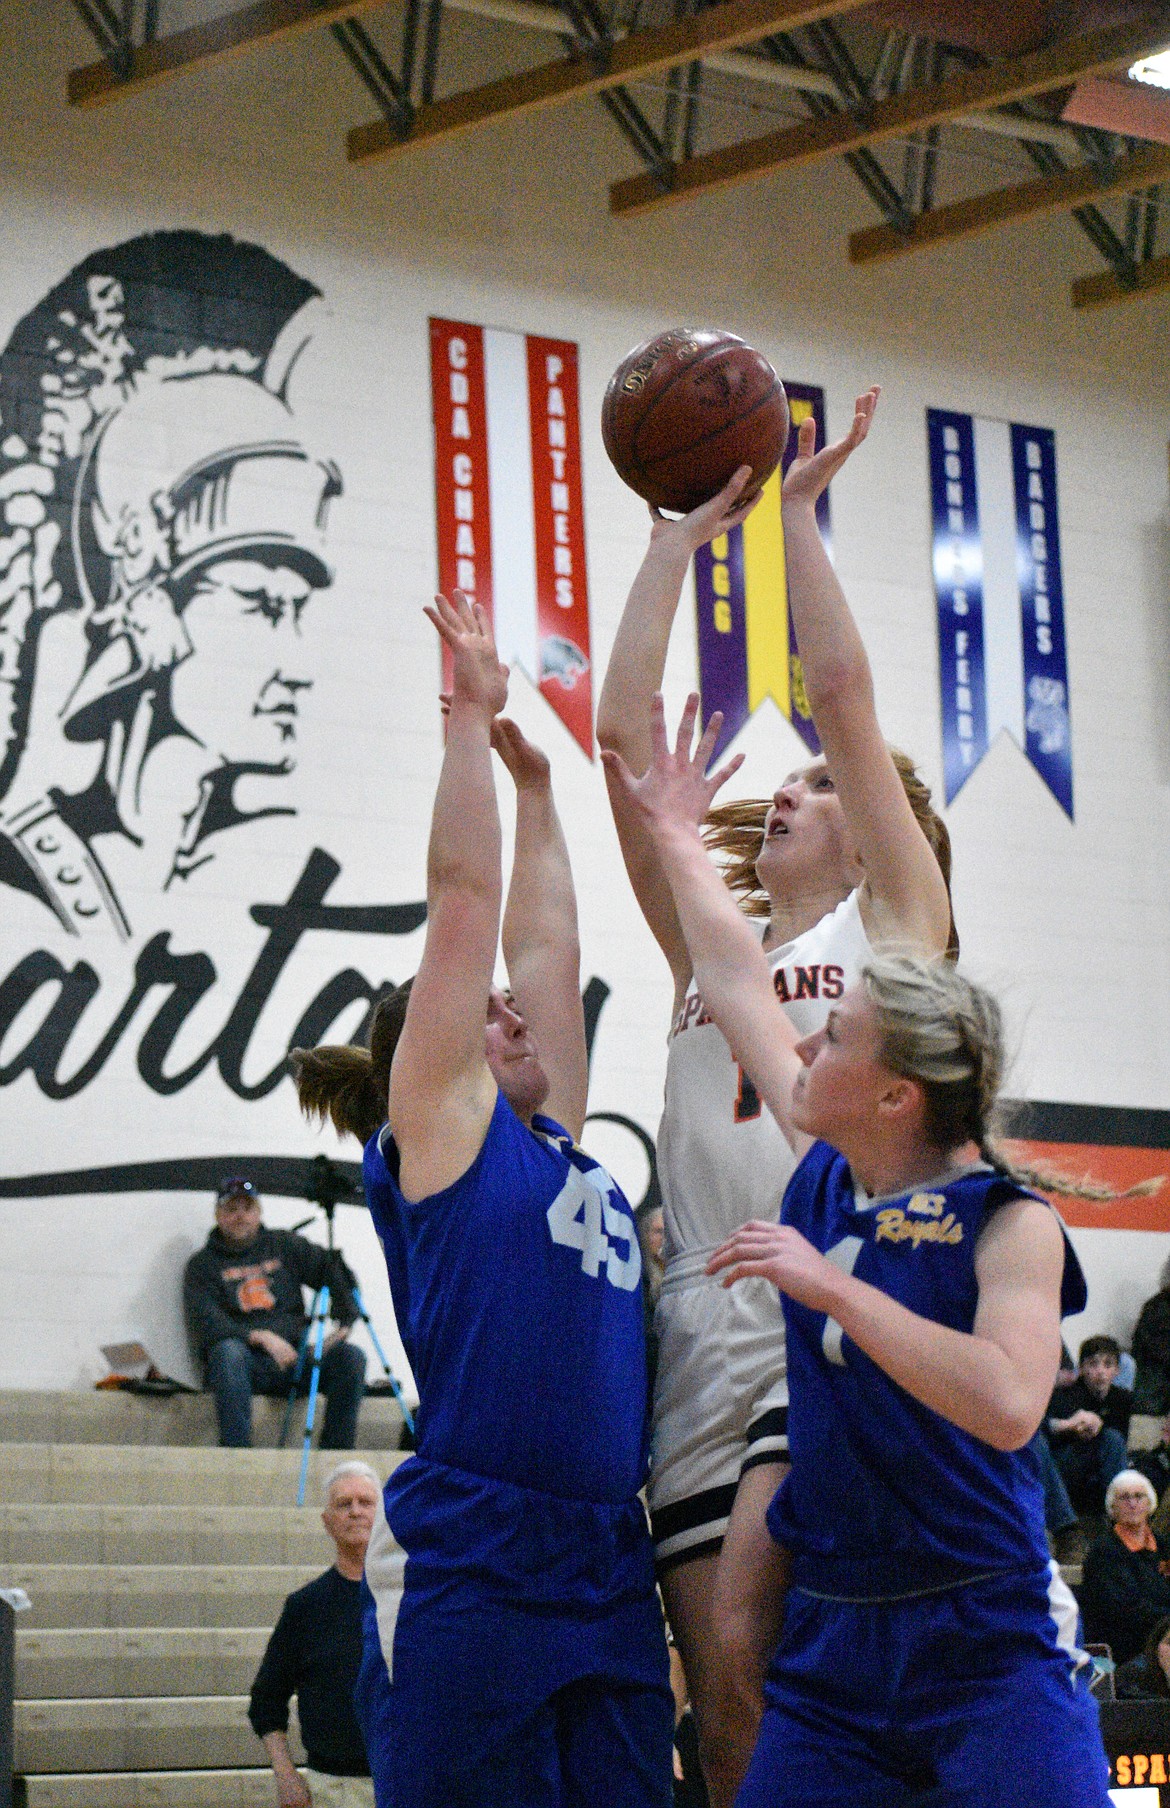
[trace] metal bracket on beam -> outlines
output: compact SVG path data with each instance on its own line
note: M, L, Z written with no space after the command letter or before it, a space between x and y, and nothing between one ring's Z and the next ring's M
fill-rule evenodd
M1072 216L1109 266L1119 284L1126 289L1136 288L1138 281L1137 266L1123 243L1098 207L1091 204L1073 209ZM1051 147L1029 142L1023 146L1028 156L1045 174L1054 174L1067 168L1061 158Z
M890 225L905 234L911 230L912 218L901 195L876 157L864 147L847 155L845 161ZM828 73L836 85L842 101L852 112L859 104L873 106L875 97L865 84L837 32L828 25L828 34L817 41L824 54ZM773 59L790 67L800 67L802 60L790 34L776 34L764 40L762 46ZM826 117L840 111L824 94L798 87L797 91L814 118ZM823 24L817 32L826 30Z
M664 193L670 190L672 164L665 146L642 111L624 87L619 86L601 91L599 98L611 117L648 166L648 170Z
M353 18L331 24L330 31L358 75L369 90L391 129L399 137L405 139L414 120L415 110L406 87L391 69L363 26Z
M420 96L423 106L433 103L435 82L437 73L443 0L429 0L424 26L424 39Z
M670 188L672 166L668 148L625 85L616 85L601 92L598 97L612 119L646 164L649 172L664 192ZM560 8L574 32L562 40L567 50L603 71L610 66L614 41L608 20L594 0L559 0Z
M614 41L607 20L592 0L560 0L561 9L573 26L574 36L566 41L569 53L603 72L609 67Z
M97 42L102 55L121 81L128 79L133 71L133 0L123 0L120 13L115 11L109 0L74 0L75 8Z

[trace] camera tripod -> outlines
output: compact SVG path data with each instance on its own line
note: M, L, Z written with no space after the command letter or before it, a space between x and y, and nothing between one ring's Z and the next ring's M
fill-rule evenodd
M301 1338L291 1380L278 1447L284 1448L291 1424L293 1410L308 1362L309 1368L308 1400L296 1505L304 1505L309 1458L319 1388L326 1322L329 1316L332 1290L328 1281L316 1290L307 1324ZM334 1215L337 1204L355 1200L356 1188L325 1154L314 1157L312 1186L305 1196L325 1214L330 1273L340 1259L334 1240ZM359 1319L365 1324L371 1343L383 1369L385 1379L398 1405L409 1433L413 1436L416 1423L376 1332L355 1278L349 1286ZM311 1215L291 1228L297 1232L313 1222Z

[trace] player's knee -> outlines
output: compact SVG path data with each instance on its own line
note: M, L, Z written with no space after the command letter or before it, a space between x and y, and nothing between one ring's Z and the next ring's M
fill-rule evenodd
M700 1722L698 1730L699 1757L710 1795L714 1800L731 1802L745 1773L756 1731L755 1723L735 1712L733 1695L728 1695L721 1705L721 1710L709 1717L705 1728Z
M742 1702L745 1698L762 1703L763 1682L769 1654L765 1632L756 1617L739 1605L717 1604L715 1612L715 1631L719 1646L725 1692L737 1703Z

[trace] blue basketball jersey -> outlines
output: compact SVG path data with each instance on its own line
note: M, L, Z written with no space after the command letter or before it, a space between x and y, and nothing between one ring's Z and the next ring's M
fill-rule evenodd
M638 1495L647 1467L647 1408L640 1251L632 1211L612 1179L549 1118L524 1126L500 1094L483 1145L471 1167L449 1189L418 1202L406 1201L397 1182L398 1152L387 1129L369 1141L364 1152L365 1191L385 1255L399 1327L419 1387L418 1448L389 1478L367 1559L366 1655L356 1698L381 1804L418 1808L489 1799L499 1757L557 1691L584 1680L629 1704L627 1733L653 1753L654 1790L614 1794L614 1803L656 1806L669 1800L672 1711L662 1617L655 1591L649 1527ZM396 1544L407 1553L401 1594L390 1558Z
M398 1323L419 1389L418 1457L475 1475L578 1501L620 1505L636 1496L646 1472L647 1414L640 1250L632 1210L614 1181L553 1120L537 1117L529 1130L499 1093L483 1145L471 1166L449 1189L418 1202L406 1201L397 1183L397 1152L387 1129L365 1147L364 1178L370 1208L385 1254Z
M768 1511L772 1535L794 1554L793 1582L811 1593L853 1600L894 1598L1005 1570L1035 1570L1048 1565L1039 1465L1032 1450L998 1451L916 1401L849 1340L831 1319L785 1296L790 1392L788 1427L792 1468ZM967 1334L973 1330L978 1298L974 1256L980 1231L992 1212L1025 1190L983 1163L938 1188L927 1185L887 1198L858 1197L846 1159L825 1143L815 1143L788 1185L781 1216L833 1262L925 1318ZM1082 1272L1066 1235L1061 1316L1083 1310L1087 1295Z

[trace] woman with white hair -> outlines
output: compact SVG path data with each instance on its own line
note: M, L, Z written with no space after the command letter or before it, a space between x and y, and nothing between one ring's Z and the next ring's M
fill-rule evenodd
M1105 1506L1109 1527L1091 1547L1085 1559L1081 1597L1087 1635L1091 1641L1109 1644L1116 1663L1126 1663L1140 1652L1157 1620L1170 1613L1170 1545L1155 1533L1149 1521L1159 1502L1150 1479L1134 1468L1126 1468L1113 1478L1106 1491Z

